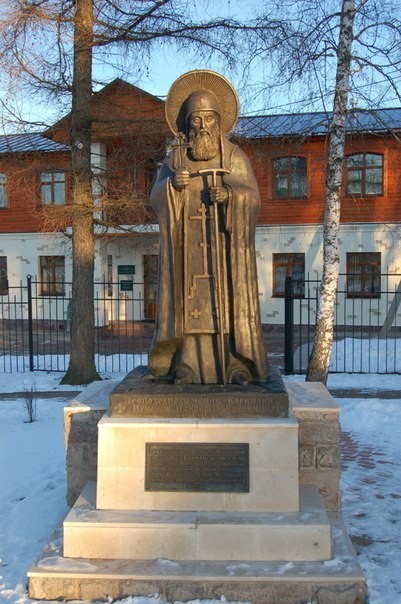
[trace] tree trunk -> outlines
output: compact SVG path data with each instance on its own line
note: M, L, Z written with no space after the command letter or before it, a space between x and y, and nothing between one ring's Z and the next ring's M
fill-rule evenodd
M351 60L351 51L353 36L353 26L355 11L354 0L343 0L341 16L336 77L336 86L334 99L333 116L329 131L330 140L329 147L329 155L326 179L326 192L323 237L323 269L313 350L309 362L306 381L318 381L326 384L327 380L333 341L335 300L337 291L339 267L338 236L340 221L341 197L348 95Z
M71 145L72 164L73 222L72 253L73 259L71 346L69 367L61 383L70 384L86 384L100 378L96 370L94 359L94 250L93 209L91 160L91 110L90 106L92 81L93 4L91 0L76 0L74 23L74 66L72 98Z

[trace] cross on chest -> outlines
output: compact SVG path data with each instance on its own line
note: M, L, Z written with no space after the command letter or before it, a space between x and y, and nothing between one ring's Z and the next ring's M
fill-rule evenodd
M196 215L189 216L189 220L201 221L202 241L198 244L202 248L204 268L204 272L206 271L207 263L207 249L210 248L210 244L208 243L207 228L207 221L210 221L211 217L208 209L203 202L198 210Z
M201 207L196 210L197 214L195 215L189 216L189 220L196 220L201 221L206 223L207 220L210 220L210 214L204 203L201 203Z
M195 309L189 313L195 319L199 319L199 318L202 314L202 312L197 309Z

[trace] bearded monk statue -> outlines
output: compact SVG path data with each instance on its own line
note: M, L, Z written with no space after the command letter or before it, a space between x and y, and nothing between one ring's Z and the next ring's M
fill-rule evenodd
M221 75L207 70L196 70L183 75L174 82L166 99L166 119L176 138L163 163L151 193L151 203L157 215L160 231L158 298L154 337L149 356L149 369L154 376L169 376L172 382L180 384L245 384L266 379L269 369L261 327L255 249L255 229L260 203L259 191L249 160L244 152L226 138L238 118L238 98L230 83Z

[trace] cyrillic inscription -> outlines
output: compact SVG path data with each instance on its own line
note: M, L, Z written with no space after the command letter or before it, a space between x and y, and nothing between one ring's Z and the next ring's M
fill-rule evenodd
M249 492L249 443L146 443L145 490L150 491L225 492Z
M168 395L147 397L138 395L132 396L128 395L123 399L111 398L111 416L131 417L135 416L142 417L203 417L272 416L286 416L286 398L278 396L275 401L270 397L255 396L251 397L231 396L211 396L203 397L191 395L190 397L178 396L173 397Z

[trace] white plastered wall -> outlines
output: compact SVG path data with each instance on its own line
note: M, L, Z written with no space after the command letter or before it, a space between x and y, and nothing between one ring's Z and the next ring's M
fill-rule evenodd
M282 324L284 319L284 299L272 297L272 253L305 253L305 274L312 278L321 277L322 257L322 227L318 225L273 227L264 226L257 227L256 238L256 247L262 324ZM25 284L27 275L31 275L35 279L39 274L39 255L65 255L65 278L67 283L71 282L72 275L71 240L63 234L29 233L18 234L2 234L0 241L0 255L7 256L8 277L10 285ZM158 254L158 233L137 233L130 235L121 234L98 236L96 240L95 283L101 284L107 275L107 256L112 255L112 281L117 284L122 277L118 273L118 265L135 265L134 283L138 284L135 296L139 301L143 299L143 281L144 255ZM401 224L354 224L341 226L340 232L340 273L346 273L346 252L381 252L382 272L401 273ZM110 319L125 318L128 314L141 319L141 302L135 311L108 309L106 314L100 308L103 317L100 323L107 323ZM389 280L389 286L396 289L400 277L394 277ZM124 299L124 292L112 293L118 299ZM397 324L401 324L401 311L397 311ZM385 310L382 316L377 318L378 323L385 320ZM390 298L387 302L387 307L392 303Z
M272 253L305 253L305 275L312 279L320 278L322 271L322 246L323 230L321 225L308 225L280 227L257 227L256 238L256 247L261 313L262 323L275 324L282 324L284 320L284 302L283 298L272 297L273 276L272 271ZM401 224L353 224L341 226L339 237L340 273L346 273L346 258L347 252L380 252L382 273L388 272L401 274ZM389 288L396 288L401 277L389 278ZM401 320L401 311L397 316L398 324ZM382 287L384 291L386 284L382 279ZM388 306L392 300L388 300Z

